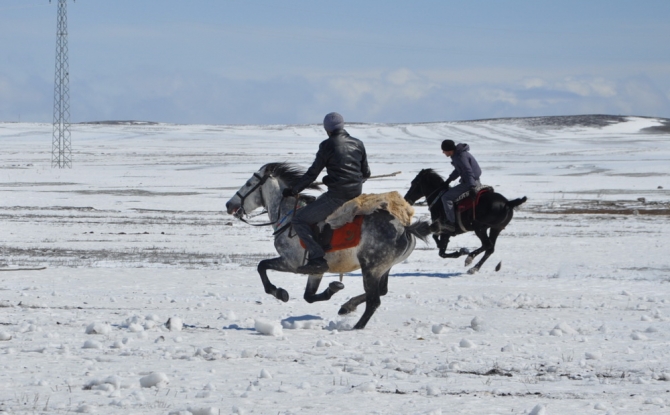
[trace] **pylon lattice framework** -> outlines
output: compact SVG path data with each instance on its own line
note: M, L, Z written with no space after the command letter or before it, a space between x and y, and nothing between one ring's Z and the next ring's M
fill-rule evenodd
M53 120L52 151L52 168L58 167L59 168L72 167L71 148L69 94L69 71L68 56L67 25L67 0L58 0L56 57L55 70L54 103Z

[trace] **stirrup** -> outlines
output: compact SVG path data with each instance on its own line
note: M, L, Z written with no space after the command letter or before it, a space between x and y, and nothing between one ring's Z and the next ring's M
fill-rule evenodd
M430 228L431 232L439 234L447 232L454 235L456 230L455 225L445 221L439 219L431 223Z
M317 274L322 274L328 271L329 267L327 262L324 257L318 258L310 259L306 264L301 266L296 269L296 272L304 274L316 275Z
M451 233L455 233L456 227L455 229L455 224L453 224L449 222L446 222L442 223L442 229L443 231L447 231Z

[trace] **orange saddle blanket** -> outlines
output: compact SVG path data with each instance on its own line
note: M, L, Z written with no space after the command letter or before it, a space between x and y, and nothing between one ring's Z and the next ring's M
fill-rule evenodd
M364 216L363 215L355 216L354 220L332 231L332 237L330 241L330 248L325 250L328 252L336 251L356 247L360 243L361 237L361 228ZM300 243L303 248L307 248L301 239Z

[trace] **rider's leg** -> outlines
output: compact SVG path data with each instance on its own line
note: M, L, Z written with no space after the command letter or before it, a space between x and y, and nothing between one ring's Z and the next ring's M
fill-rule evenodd
M328 270L328 266L324 257L325 253L323 249L314 236L311 229L312 225L324 220L339 207L347 201L345 200L332 197L329 193L325 193L318 198L313 202L298 210L292 221L293 227L296 233L305 244L306 248L309 253L309 260L307 264L298 268L298 271L304 273L322 273Z
M445 212L447 221L447 226L452 233L455 229L455 219L454 204L454 200L463 193L469 190L468 186L462 183L461 183L447 190L441 197Z

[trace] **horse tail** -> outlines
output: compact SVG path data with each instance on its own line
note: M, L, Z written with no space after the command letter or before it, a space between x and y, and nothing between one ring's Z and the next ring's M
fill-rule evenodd
M515 199L507 202L506 205L508 207L512 209L513 209L519 206L527 201L527 197L523 196L525 197Z
M430 227L430 224L426 221L418 220L413 223L405 227L406 234L412 235L425 242L427 241L427 237L432 234Z

